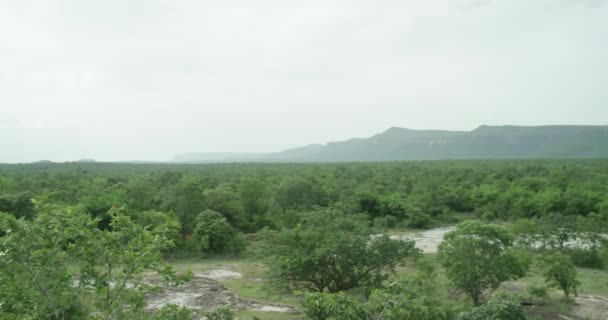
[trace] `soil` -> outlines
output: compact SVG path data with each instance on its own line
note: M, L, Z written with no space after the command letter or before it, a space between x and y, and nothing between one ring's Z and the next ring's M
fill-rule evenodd
M442 228L438 228L426 230L425 231L391 236L392 239L414 240L416 243L416 247L420 249L425 253L436 253L439 245L442 241L445 234L450 231L454 230L454 227L446 227Z
M174 304L198 310L213 310L219 307L228 307L233 310L249 310L295 314L301 313L301 311L291 306L265 303L257 300L239 297L232 291L220 283L217 279L227 279L243 276L239 273L227 270L213 270L209 272L194 275L191 281L183 285L175 287L167 287L161 292L146 295L147 309L152 310L159 309L168 304Z

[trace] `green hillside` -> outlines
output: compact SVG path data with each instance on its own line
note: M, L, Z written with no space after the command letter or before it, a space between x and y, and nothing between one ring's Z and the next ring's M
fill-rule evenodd
M540 126L534 127L512 126L482 126L472 131L413 130L394 127L384 132L365 139L352 139L344 141L293 149L269 155L261 159L265 161L323 162L349 161L431 160L448 159L488 159L541 158L595 158L608 157L608 126Z

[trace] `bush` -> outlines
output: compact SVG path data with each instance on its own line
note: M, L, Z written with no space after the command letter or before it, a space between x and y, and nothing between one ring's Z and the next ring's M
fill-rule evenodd
M509 301L493 300L484 305L475 308L468 312L462 313L457 316L456 320L524 320L528 319L519 304Z
M425 213L420 210L411 210L408 215L409 217L408 226L415 228L428 228L430 225L432 221L431 217L429 215Z
M592 268L601 269L605 267L605 262L603 258L600 253L596 250L590 249L584 249L576 248L578 249L573 249L568 252L574 264L579 267Z
M374 226L382 228L393 228L397 225L399 221L397 217L390 215L389 215L382 217L378 217L374 219Z
M497 225L485 224L478 221L467 221L457 225L455 230L444 235L443 242L439 245L438 252L439 260L446 270L446 274L452 286L460 289L471 297L475 305L479 305L483 294L488 289L496 290L503 281L518 279L524 276L529 264L516 252L509 250L513 243L513 235L502 227Z
M581 283L577 279L577 271L570 257L558 252L553 253L553 254L543 257L541 261L541 265L543 269L543 274L545 277L545 281L551 286L560 288L564 293L567 299L572 292L576 297L578 285Z
M173 304L169 304L162 307L161 309L151 313L147 319L152 320L193 320L193 310Z
M363 319L367 318L364 308L361 304L355 301L342 292L331 294L323 293L315 293L307 294L303 306L304 312L307 319L314 320L339 319Z
M198 243L199 247L202 252L208 252L217 253L228 252L237 253L243 251L245 247L245 242L241 235L229 224L223 215L215 211L209 210L205 210L196 217L196 224L193 237Z
M338 212L320 211L302 214L301 224L293 228L267 234L268 242L264 249L270 277L274 285L289 290L300 290L332 293L357 288L371 289L380 285L388 278L398 264L408 257L416 257L419 251L412 240L394 240L386 235L372 237L367 215L346 215Z
M535 301L533 300L537 299L542 301L548 297L548 291L547 287L543 286L537 286L533 285L533 286L528 287L528 292L530 296L530 300Z
M220 307L212 311L205 314L207 320L233 320L234 316L233 312L229 309L225 307Z

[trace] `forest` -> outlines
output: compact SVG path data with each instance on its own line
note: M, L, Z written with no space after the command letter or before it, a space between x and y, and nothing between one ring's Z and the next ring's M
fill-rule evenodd
M608 159L575 160L464 160L286 164L245 163L205 164L60 163L0 164L0 319L336 319L413 319L556 319L562 316L572 319L600 319L608 310ZM443 230L435 247L423 247L417 236Z

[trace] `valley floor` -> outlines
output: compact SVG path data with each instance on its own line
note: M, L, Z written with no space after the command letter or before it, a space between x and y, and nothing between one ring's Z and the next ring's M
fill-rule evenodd
M301 295L277 293L264 284L265 266L254 257L238 258L180 259L169 261L177 271L192 271L194 277L190 283L176 288L169 288L163 292L148 296L149 308L157 308L168 303L175 303L194 308L208 309L226 305L234 310L239 318L249 319L255 316L261 319L304 319L300 309ZM532 319L547 320L551 319L592 320L604 320L608 311L608 271L592 269L578 268L579 278L581 284L578 297L570 301L563 300L563 293L551 289L548 296L540 300L529 295L528 288L532 286L540 286L545 283L539 270L532 268L526 277L515 281L504 283L501 287L519 297ZM451 230L451 226L420 231L409 230L402 232L394 232L392 236L398 238L405 237L417 240L417 245L433 262L437 247L445 233ZM467 298L450 288L442 268L438 265L437 287L442 301L447 304L464 306L469 304ZM411 270L407 265L397 269L397 276Z

